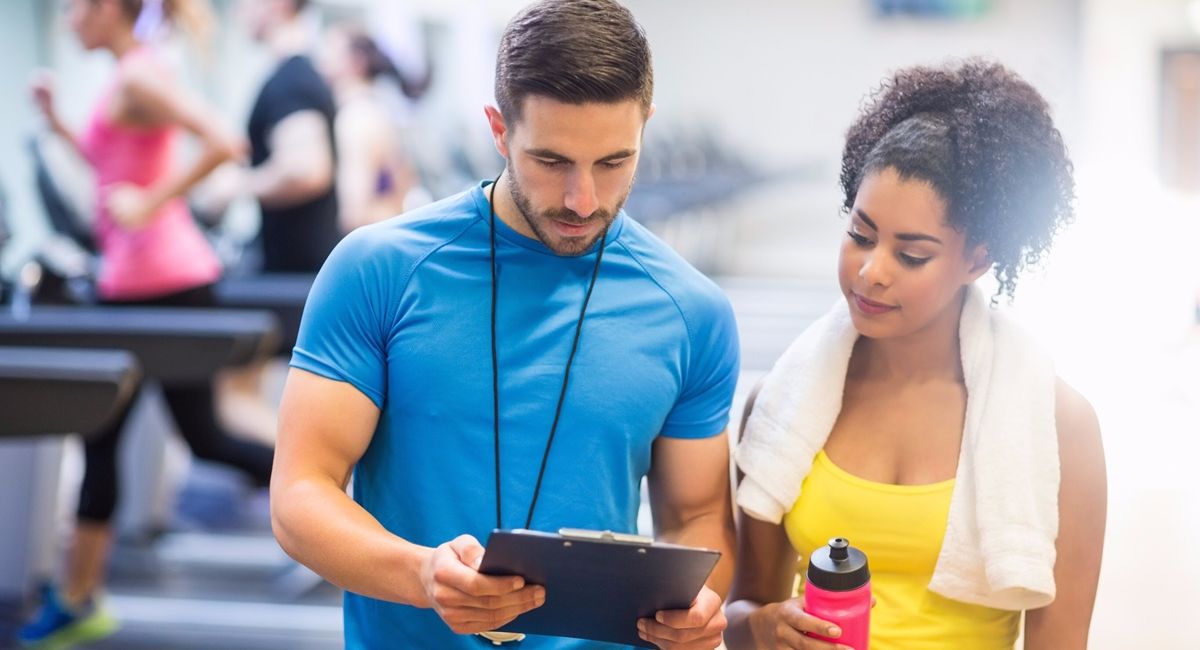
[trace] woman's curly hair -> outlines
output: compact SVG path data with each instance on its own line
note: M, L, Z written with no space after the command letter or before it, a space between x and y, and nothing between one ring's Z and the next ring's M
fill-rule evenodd
M840 179L844 194L844 210L851 210L862 180L870 174L892 167L903 179L916 178L930 183L947 205L947 216L950 226L966 234L968 247L983 243L987 248L1002 292L1012 298L1019 272L1042 259L1058 230L1073 219L1073 169L1060 134L1051 121L1048 104L1032 86L1001 64L973 59L954 67L913 67L899 71L868 98L861 113L847 134Z

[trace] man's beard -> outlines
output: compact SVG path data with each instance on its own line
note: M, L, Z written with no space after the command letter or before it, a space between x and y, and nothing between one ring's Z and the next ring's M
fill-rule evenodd
M523 192L511 161L507 166L510 193L514 203L526 223L542 243L559 255L579 256L589 251L601 237L605 236L612 222L627 200L632 184L632 178L630 185L611 211L601 207L586 218L582 218L574 212L565 208L536 212L527 196ZM574 225L581 225L601 221L605 226L594 234L583 237L554 237L543 224L551 219Z

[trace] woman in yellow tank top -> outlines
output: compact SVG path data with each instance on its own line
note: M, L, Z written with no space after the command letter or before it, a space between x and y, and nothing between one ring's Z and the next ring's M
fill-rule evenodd
M848 133L841 178L849 221L839 260L839 279L858 338L849 359L840 412L792 507L777 525L739 514L737 571L729 598L726 642L731 650L766 648L841 649L848 647L809 638L807 632L836 638L835 627L802 611L802 573L810 554L831 538L845 536L869 557L872 576L871 650L993 650L1014 648L1023 613L954 601L928 589L945 536L963 435L966 394L959 344L960 317L968 287L993 268L1002 293L1012 296L1019 271L1045 254L1055 233L1071 216L1073 186L1070 161L1043 99L1026 82L1000 65L973 61L954 68L913 68L901 71L879 88ZM1054 413L1060 460L1057 553L1053 571L1057 594L1052 604L1024 612L1026 650L1085 649L1099 571L1105 512L1104 462L1096 416L1085 398L1058 380Z

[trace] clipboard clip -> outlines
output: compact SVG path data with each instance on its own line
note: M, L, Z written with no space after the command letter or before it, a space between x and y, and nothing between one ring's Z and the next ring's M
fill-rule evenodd
M601 531L571 528L562 528L557 532L561 537L582 540L617 542L647 546L653 545L654 541L652 537L634 534L614 532L609 530Z

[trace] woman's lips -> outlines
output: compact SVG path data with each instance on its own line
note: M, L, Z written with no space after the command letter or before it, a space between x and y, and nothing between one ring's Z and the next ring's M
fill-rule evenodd
M869 300L858 294L852 292L853 300L858 310L869 315L880 315L897 309L897 306L889 305Z

